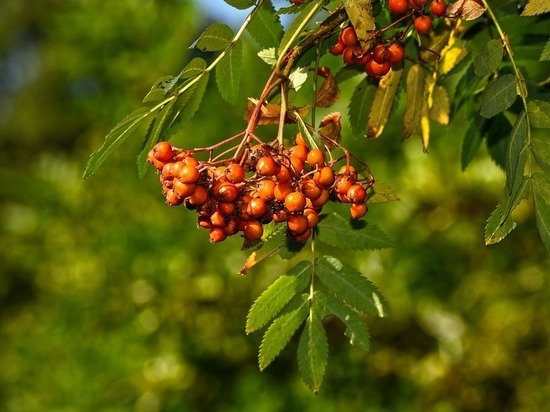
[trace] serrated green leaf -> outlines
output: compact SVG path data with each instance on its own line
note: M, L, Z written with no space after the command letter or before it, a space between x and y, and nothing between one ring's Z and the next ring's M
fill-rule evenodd
M547 249L550 249L550 179L548 174L537 173L533 175L533 195L537 225L540 236Z
M550 40L548 40L544 47L540 57L539 60L540 61L549 61L550 59Z
M205 30L197 40L195 47L202 51L218 51L224 49L230 44L234 34L232 29L227 24L221 23L214 23L205 29Z
M368 352L370 348L370 335L367 326L355 311L334 297L322 291L317 291L314 296L313 303L314 312L322 319L328 316L335 316L341 320L346 326L345 334L350 340L351 345L363 351Z
M251 7L255 4L255 0L223 0L229 5L238 9L243 10Z
M165 130L166 135L170 135L176 132L188 121L192 118L200 106L205 93L209 78L209 74L205 73L199 78L194 78L190 80L195 82L187 90L179 95L169 117L169 122Z
M352 221L341 216L335 213L330 213L318 223L318 240L332 246L348 250L371 250L391 247L392 243L388 237L381 229L374 225L368 224L364 221Z
M207 63L203 58L195 57L186 65L178 77L182 79L186 79L194 77L204 72L207 67Z
M298 294L302 293L309 283L311 270L311 262L306 261L302 261L289 270L287 274L282 275L266 289L254 303L249 311L246 324L246 334L250 333L262 328L282 310L288 303L293 298Z
M494 39L489 41L480 51L477 55L474 61L474 72L479 76L484 76L488 75L492 73L497 69L500 64L502 60L503 54L503 44L498 40Z
M216 66L216 80L219 92L226 101L231 104L235 104L238 97L240 82L242 71L243 52L242 41L240 40L234 43L232 48L220 62Z
M386 125L390 115L397 92L403 70L400 66L399 68L393 69L381 78L373 100L367 123L367 138L378 138L382 133Z
M490 216L487 222L485 229L485 244L488 245L495 244L501 241L516 227L516 223L514 222L509 214L506 218L503 210L503 206L500 202L497 207Z
M150 90L144 98L142 102L144 103L155 102L159 102L165 99L166 91L174 81L175 77L169 75L167 76L163 76L154 83Z
M297 111L294 111L293 115L295 116L298 124L299 129L305 141L309 147L321 150L324 154L325 151L321 136L314 130L310 131L305 123Z
M324 377L328 358L328 341L326 332L320 319L312 312L308 318L300 338L297 354L298 366L300 375L305 384L315 393L318 393Z
M490 118L510 107L516 99L517 95L517 85L516 78L511 74L507 74L490 83L484 91L481 97L480 113L483 117Z
M311 20L320 10L324 4L324 0L313 0L307 4L307 5L293 21L289 26L280 42L278 52L280 58L284 56L294 43Z
M471 162L475 156L478 152L482 142L482 134L480 133L481 125L480 119L479 115L478 118L470 123L470 125L465 134L464 138L462 142L461 153L461 165L463 172Z
M307 318L309 311L309 301L300 296L293 299L283 311L279 317L275 319L265 333L263 337L259 352L259 366L262 371L277 357L287 344L300 326Z
M511 194L516 190L522 179L526 161L527 159L527 145L528 127L525 112L521 112L521 113L516 120L512 130L508 146L506 160L506 182L509 194Z
M521 14L521 16L535 16L541 14L550 12L550 3L546 0L529 0Z
M531 146L531 150L534 157L537 163L541 169L547 173L550 173L550 141L547 139L539 137L532 138Z
M247 27L247 31L262 48L275 48L279 43L284 33L284 29L274 8L270 1L265 1L257 11Z
M550 128L550 102L539 100L532 100L528 102L527 107L531 126L537 128Z
M503 193L503 198L501 201L502 206L501 217L501 225L507 219L511 216L512 211L519 205L522 200L528 198L529 186L529 179L527 176L517 177L517 182L515 182L511 192L508 191L507 187L504 188Z
M367 200L367 204L372 204L383 203L400 200L398 196L389 186L382 182L376 181L372 187L368 194Z
M362 81L356 86L352 94L348 107L348 117L350 126L353 134L357 136L361 135L365 135L365 130L367 126L368 116L376 90L376 87L368 82L365 76Z
M257 56L264 61L266 63L271 66L275 65L277 61L277 57L276 50L273 46L272 48L264 49L258 52Z
M315 274L324 286L332 293L356 310L364 314L382 317L387 316L387 310L385 300L376 287L364 276L353 267L342 262L334 257L328 256L324 256L315 260Z
M149 152L157 142L159 142L162 136L162 131L164 131L165 123L169 115L176 100L173 99L162 107L150 124L143 141L141 149L137 159L138 175L141 179L145 175L147 168L147 157Z
M419 64L415 64L408 70L406 81L406 98L405 111L403 119L403 139L408 139L420 125L420 122L422 114L423 103L425 98L425 83L424 74L422 68Z
M92 154L89 159L83 175L83 179L90 177L112 153L148 116L152 114L152 112L149 108L141 107L120 121L106 136L103 144L100 149Z

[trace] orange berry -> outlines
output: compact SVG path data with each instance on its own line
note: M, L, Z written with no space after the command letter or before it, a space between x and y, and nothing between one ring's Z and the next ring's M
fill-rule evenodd
M275 198L274 191L276 184L273 180L269 180L265 179L267 180L261 180L258 184L257 190L258 194L259 197L265 201L269 201L274 199Z
M185 198L192 195L194 193L196 186L194 183L186 183L182 182L179 178L175 178L174 180L173 178L173 188L174 190L181 199Z
M381 44L377 44L372 52L372 59L378 63L381 64L390 61L391 57L391 53L387 47Z
M233 235L237 233L239 229L238 228L237 222L235 218L232 218L228 220L223 228L224 232L227 236Z
M302 145L307 147L308 146L303 137L300 131L296 134L295 141L296 145Z
M354 181L350 176L344 175L340 175L336 177L335 189L336 193L341 194L346 194L347 192L354 182Z
M308 151L309 151L308 147L304 144L295 144L297 145L291 147L289 150L290 155L293 156L297 157L303 161L305 162L307 158Z
M199 206L205 204L208 198L208 194L206 190L201 186L196 186L194 193L190 196L188 198L189 203L194 206Z
M353 178L354 182L357 178L357 172L355 167L351 165L345 165L341 167L338 172L338 175L347 175Z
M223 227L225 224L225 217L226 216L222 215L218 210L211 215L210 220L213 226L218 227Z
M184 183L195 183L200 179L200 174L196 167L188 164L184 164L183 162L175 162L173 172L179 169L178 178ZM181 164L181 167L178 166Z
M223 228L219 227L215 227L210 229L209 238L210 242L213 243L217 243L222 241L226 239L227 236Z
M164 141L156 144L152 149L154 158L161 162L166 162L170 161L173 157L174 156L174 152L170 143Z
M258 197L259 198L252 198L248 204L247 207L247 212L251 217L255 218L259 218L263 216L264 216L267 211L267 206L266 202L262 199Z
M324 165L325 159L324 153L319 149L314 149L310 150L307 156L306 161L311 167L321 167Z
M274 193L275 199L279 201L284 202L287 195L292 192L292 188L289 182L285 182L283 183L277 183L274 188Z
M297 215L292 215L288 217L287 223L287 227L289 232L293 235L298 235L302 234L309 229L308 219L303 215L299 214Z
M314 208L318 208L321 207L328 202L330 198L330 194L328 190L324 189L323 189L321 194L318 199L312 200L311 199L311 203Z
M291 165L292 172L296 175L298 175L303 171L304 167L304 161L303 159L299 157L294 155L290 155L289 158Z
M236 207L235 203L231 202L219 202L217 208L220 213L224 216L228 216L234 213Z
M318 213L314 210L309 208L304 210L304 215L307 219L309 228L313 228L317 225L319 221L319 217Z
M335 176L334 172L332 168L328 166L324 166L326 167L322 167L319 171L314 174L314 179L317 184L321 187L323 188L327 188L331 186L334 182L335 180Z
M320 197L322 193L322 189L316 184L314 180L308 179L303 183L302 187L302 191L306 197L307 198L313 200L314 200Z
M352 218L354 219L358 219L362 217L367 213L368 209L367 204L365 203L354 203L350 205L350 213Z
M352 203L358 204L363 203L365 202L367 194L366 189L360 184L353 184L348 190L346 194L346 195Z
M271 216L273 217L273 221L277 223L283 222L288 220L289 216L288 212L284 209L282 209L276 212Z
M245 177L245 173L244 169L240 164L236 163L230 163L227 167L225 171L227 177L231 182L236 183L240 183L244 181Z
M294 236L294 240L298 242L306 242L309 238L311 235L312 231L309 227L304 233L296 236Z
M223 182L217 190L217 196L221 202L226 202L230 203L235 201L239 194L239 189L233 183L229 182Z
M346 46L343 42L339 39L336 44L333 45L329 50L329 52L333 55L337 56L342 54Z
M295 212L299 212L303 211L306 205L306 199L304 195L300 192L295 191L288 194L285 198L284 202L286 210L292 213Z
M281 165L279 170L276 175L276 178L278 182L286 182L291 180L292 176L291 172L287 166Z
M433 15L437 17L440 17L445 16L446 12L447 6L444 0L432 0L431 4L430 5L430 9Z
M391 55L390 62L392 63L396 63L403 60L404 56L404 49L403 45L399 42L394 42L389 46L389 50Z
M256 170L258 174L265 176L273 176L277 174L279 168L275 161L272 157L268 156L263 156L258 159L256 166Z
M191 155L188 155L184 157L182 161L187 165L197 167L200 165L200 162L195 158Z
M390 70L391 68L391 64L389 60L381 63L377 62L373 59L368 62L366 66L368 66L369 70L368 73L369 75L374 74L375 77L382 76L386 75Z
M181 204L183 200L181 199L173 189L169 189L165 194L165 200L167 204L171 206L175 206Z
M257 240L261 238L263 234L263 226L259 221L255 220L250 220L252 221L247 222L243 230L245 239L252 241Z

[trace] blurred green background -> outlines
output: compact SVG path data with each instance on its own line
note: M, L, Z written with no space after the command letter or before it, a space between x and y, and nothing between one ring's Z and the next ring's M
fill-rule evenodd
M345 256L378 286L391 304L392 315L386 319L366 319L372 334L372 352L365 354L348 346L340 323L329 321L330 359L321 393L315 397L298 378L294 341L264 373L258 370L256 357L261 334L244 335L244 323L250 303L290 264L277 258L263 264L245 277L236 275L246 256L237 237L211 246L206 232L195 228L195 214L165 206L154 172L139 180L135 163L140 139L129 139L90 180L80 180L89 154L99 148L107 132L124 116L136 108L157 77L178 73L190 56L188 47L212 18L195 2L171 0L142 1L48 0L26 4L18 0L3 0L0 21L0 411L10 411L421 411L550 411L550 259L538 236L529 201L522 204L514 217L522 224L502 243L488 248L483 243L484 222L498 202L504 178L484 150L464 172L460 171L461 120L452 128L435 127L430 154L423 154L418 139L401 145L398 126L391 127L381 140L368 142L345 134L344 143L367 160L376 177L396 189L402 201L372 207L367 220L383 228L395 241L395 249ZM180 147L204 146L242 130L245 96L258 96L269 70L256 56L253 42L245 50L245 73L240 103L233 108L220 99L212 80L198 115L173 141ZM344 85L344 95L355 87L351 81ZM216 8L221 0L207 1ZM345 111L345 100L337 109Z

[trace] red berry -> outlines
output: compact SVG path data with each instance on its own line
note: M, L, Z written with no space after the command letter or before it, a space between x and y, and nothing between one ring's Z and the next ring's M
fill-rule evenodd
M408 9L408 0L389 0L388 5L390 11L395 14L404 14Z
M355 31L353 27L351 26L350 26L343 29L340 36L341 41L347 46L353 46L357 44L358 43L358 39Z
M372 59L378 63L381 64L390 61L391 57L391 54L388 48L382 44L378 44L374 49L372 52Z
M390 56L391 54L390 61L392 63L396 63L404 59L404 49L403 45L399 42L394 42L389 46Z
M428 34L430 31L432 27L433 23L431 17L430 17L426 15L422 15L414 19L414 24L416 31L420 34Z
M428 2L428 0L409 0L409 6L414 9L417 10L422 10L424 7Z
M347 46L344 50L342 55L343 57L343 61L347 64L351 65L357 63L357 60L355 54L355 47L353 46Z
M430 5L430 9L433 15L439 17L445 16L446 12L447 6L444 0L432 0L431 4Z
M390 71L391 67L391 63L389 61L382 63L378 63L374 60L372 60L365 66L369 66L370 71L375 75L373 76L382 76L386 74Z
M328 51L332 54L336 56L339 55L341 55L346 47L346 45L339 39L337 43L333 46L332 45L331 49Z

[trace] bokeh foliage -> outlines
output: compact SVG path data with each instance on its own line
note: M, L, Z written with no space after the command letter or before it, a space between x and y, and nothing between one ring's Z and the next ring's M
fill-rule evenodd
M209 246L204 232L196 230L193 216L164 205L153 172L139 180L134 159L140 142L130 139L90 180L80 180L89 153L98 148L108 130L139 103L151 84L162 75L178 72L191 56L187 46L209 23L190 1L106 2L91 0L37 2L30 8L17 0L5 0L0 15L0 231L0 322L0 409L8 411L129 411L216 410L233 411L326 410L460 411L505 410L540 411L550 408L550 306L549 257L538 237L531 204L525 200L513 216L522 223L502 244L483 246L483 225L500 198L504 175L483 150L462 173L460 163L460 143L470 121L459 111L451 127L434 126L429 156L417 141L400 144L400 125L388 125L384 140L368 141L343 133L351 150L362 154L376 176L397 191L401 202L371 208L369 220L384 228L395 239L393 250L345 255L382 290L392 308L390 318L368 321L373 343L369 355L349 347L340 323L328 321L330 359L322 392L315 397L300 383L293 349L285 352L271 367L259 373L256 360L259 336L245 336L245 318L250 304L290 263L275 259L255 268L246 278L236 275L245 258L237 238ZM242 130L245 96L257 96L269 70L256 56L256 45L247 42L243 67L249 74L234 108L223 101L212 83L195 118L173 140L180 146L206 145L228 136L228 130ZM354 82L345 82L342 94L350 96ZM539 66L525 69L540 76Z

